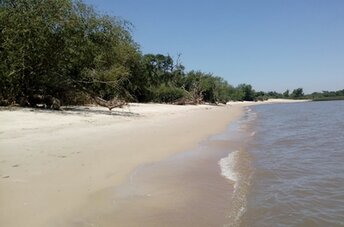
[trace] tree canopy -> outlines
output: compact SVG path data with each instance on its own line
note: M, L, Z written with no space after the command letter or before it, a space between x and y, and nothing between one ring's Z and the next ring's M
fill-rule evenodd
M124 89L124 84L129 77L136 62L140 60L140 53L137 44L133 41L129 31L129 24L116 18L97 14L92 7L86 5L80 1L63 0L59 1L14 0L2 0L1 5L0 18L1 44L0 64L1 76L1 97L19 102L19 99L26 98L36 94L45 95L52 95L67 103L72 101L73 93L80 92L86 93L92 97L98 96L107 99L117 96L122 97L129 96Z

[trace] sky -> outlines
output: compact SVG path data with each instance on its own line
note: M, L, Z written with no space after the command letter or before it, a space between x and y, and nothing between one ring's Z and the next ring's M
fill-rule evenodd
M301 86L307 94L316 91L344 89L344 0L217 0L84 0L85 3L93 5L100 13L104 13L130 21L134 26L132 32L134 39L140 46L143 53L166 54L176 57L181 53L181 61L187 71L196 70L212 73L225 79L234 86L243 83L251 84L257 90L282 92L287 89L292 90Z

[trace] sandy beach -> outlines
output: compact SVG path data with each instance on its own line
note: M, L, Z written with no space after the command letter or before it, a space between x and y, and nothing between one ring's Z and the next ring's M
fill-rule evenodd
M1 211L0 222L2 226L52 226L72 214L77 214L85 201L98 192L109 187L114 187L122 182L136 166L161 160L176 152L184 151L195 147L198 142L210 135L224 130L229 122L240 116L241 107L218 106L176 106L153 104L131 104L128 109L114 110L110 116L105 108L90 108L86 110L77 109L60 112L53 112L28 109L2 110L0 114L0 155L1 165L0 170L1 178L0 197Z
M229 123L239 118L243 111L242 107L257 103L232 103L227 105L219 106L202 105L196 106L181 106L158 104L131 104L123 109L115 109L110 113L107 109L98 107L71 107L59 112L17 108L1 109L0 114L0 226L98 226L93 223L83 222L82 216L109 209L103 206L101 201L106 200L110 190L127 182L132 173L137 167L152 163L156 163L174 154L194 149L199 143L210 135L216 134L225 130ZM102 220L100 226L125 226L125 219L120 223L112 223ZM285 102L280 100L273 100L269 103ZM182 185L169 186L178 188Z

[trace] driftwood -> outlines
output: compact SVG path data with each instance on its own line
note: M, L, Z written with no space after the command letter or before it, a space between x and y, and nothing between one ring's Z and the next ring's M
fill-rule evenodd
M202 104L203 102L203 100L199 98L200 99L198 99L182 98L178 100L173 103L173 104L180 105L195 105Z
M201 92L195 92L197 91L189 92L185 90L189 95L189 97L184 97L174 102L174 104L181 105L195 105L202 104L203 102L203 96Z
M123 100L121 100L116 97L108 101L101 98L97 96L92 96L93 100L99 105L105 107L107 107L110 111L114 108L121 108L125 105L127 105L127 102Z
M94 92L90 90L88 90L84 87L79 88L84 92L90 97L94 100L94 102L100 106L107 107L110 111L114 108L121 108L126 105L127 105L127 102L122 99L117 98L119 97L114 97L113 99L109 100L105 100L101 98Z

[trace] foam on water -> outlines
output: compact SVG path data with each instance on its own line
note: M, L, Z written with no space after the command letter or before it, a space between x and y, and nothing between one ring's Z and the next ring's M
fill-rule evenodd
M230 153L225 157L221 159L218 163L221 169L221 175L228 179L234 183L234 188L236 191L237 187L238 178L238 174L235 170L235 165L238 153L239 153L239 151L235 151Z
M251 163L251 157L248 152L251 141L256 134L254 125L258 115L246 106L244 115L237 122L233 124L228 132L227 140L231 142L231 146L228 147L230 152L226 156L217 161L221 171L221 175L233 184L233 192L231 196L231 202L228 208L227 213L228 223L224 226L236 227L240 226L242 221L242 216L245 214L247 205L247 196L250 189L252 172Z
M224 158L220 159L218 163L221 169L221 175L232 182L234 187L231 204L227 214L229 219L227 226L235 227L240 226L241 218L246 211L246 206L247 204L246 199L248 191L250 178L249 158L244 150L237 150L230 153Z

